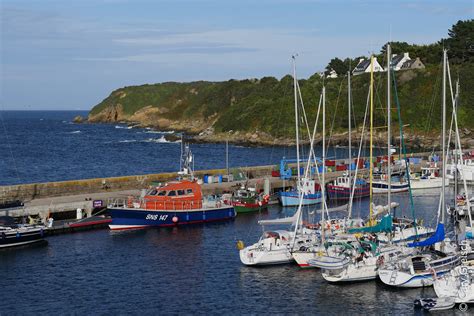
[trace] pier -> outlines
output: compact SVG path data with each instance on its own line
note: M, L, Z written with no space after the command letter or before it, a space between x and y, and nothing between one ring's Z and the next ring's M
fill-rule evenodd
M14 185L0 187L0 202L19 201L24 201L23 207L0 209L0 216L26 217L32 216L44 222L50 217L56 221L55 226L59 225L59 221L63 221L63 231L68 225L65 221L72 218L78 220L92 217L99 213L103 214L109 200L117 198L125 199L130 196L139 196L142 191L165 182L177 179L177 172L164 173L100 178ZM215 183L202 183L202 190L204 195L219 194L234 191L244 185L263 190L266 182L271 194L295 185L295 177L285 180L271 174L276 171L276 165L258 166L234 168L232 173L240 176L229 182L225 175L222 182ZM196 170L193 175L200 180L210 176L223 175L227 173L226 169ZM334 167L328 167L325 177L326 184L348 171L339 171ZM411 165L414 171L419 171L421 165L426 164L426 159L431 153L424 152L410 155L421 159L419 164ZM367 176L367 169L359 169L358 176ZM336 165L347 163L347 159L339 159L334 161ZM295 164L290 163L289 167L294 168Z

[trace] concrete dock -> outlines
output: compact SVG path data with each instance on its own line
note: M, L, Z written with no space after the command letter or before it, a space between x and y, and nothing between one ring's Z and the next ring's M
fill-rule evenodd
M54 182L13 185L0 187L0 202L20 200L24 202L24 206L20 208L6 209L0 209L0 216L6 215L15 217L28 216L35 216L44 220L49 217L61 220L68 218L76 218L76 213L78 209L82 210L82 217L89 217L107 206L107 201L114 198L123 198L140 195L141 191L154 185L177 179L177 173L162 173L156 174L139 175ZM296 184L294 178L290 180L282 180L278 177L272 177L271 173L275 170L275 165L261 166L240 168L236 169L245 179L237 181L216 183L206 183L202 185L203 194L217 194L233 191L244 185L264 189L264 182L268 181L272 193ZM195 171L194 176L202 180L205 175L212 175L225 174L227 170L221 169ZM326 173L326 181L330 182L347 171L333 171ZM367 170L361 169L358 176L363 176L367 174ZM415 157L426 157L429 153L414 154ZM342 159L335 162L339 164L346 161ZM68 213L65 217L64 213Z

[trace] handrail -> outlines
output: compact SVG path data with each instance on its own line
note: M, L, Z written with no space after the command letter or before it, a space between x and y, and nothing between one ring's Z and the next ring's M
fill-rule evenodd
M151 210L168 210L172 211L191 210L199 209L203 208L204 203L207 207L214 208L221 207L219 206L225 204L220 200L215 201L215 203L205 203L201 200L180 200L176 201L147 199L143 198L127 197L129 198L109 198L107 201L107 207L127 208L131 208Z

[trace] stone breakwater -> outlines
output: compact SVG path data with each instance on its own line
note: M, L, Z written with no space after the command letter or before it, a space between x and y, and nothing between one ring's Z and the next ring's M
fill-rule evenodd
M161 173L159 174L152 174L90 179L53 182L25 184L6 186L0 186L0 201L12 201L16 200L27 201L40 198L76 194L96 193L100 192L115 191L146 188L153 183L170 181L176 179L177 173ZM240 168L251 177L258 177L270 174L273 166L261 166L257 167L252 167ZM223 169L215 169L211 170L204 170L196 171L195 175L201 179L205 174L211 175L223 174L227 171Z

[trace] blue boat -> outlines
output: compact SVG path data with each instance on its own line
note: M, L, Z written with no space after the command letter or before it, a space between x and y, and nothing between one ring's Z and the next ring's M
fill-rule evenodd
M298 206L300 198L297 190L292 190L290 191L281 191L279 194L279 198L282 205L283 206ZM303 197L302 205L311 205L321 203L322 199L322 196L320 191L310 194L304 194Z
M193 181L183 180L168 183L163 186L150 189L144 196L139 198L129 197L126 199L116 199L109 204L108 211L112 218L112 222L108 226L113 230L134 229L150 227L161 227L200 223L225 220L231 219L235 217L236 213L232 205L225 204L219 197L203 198L200 185Z

